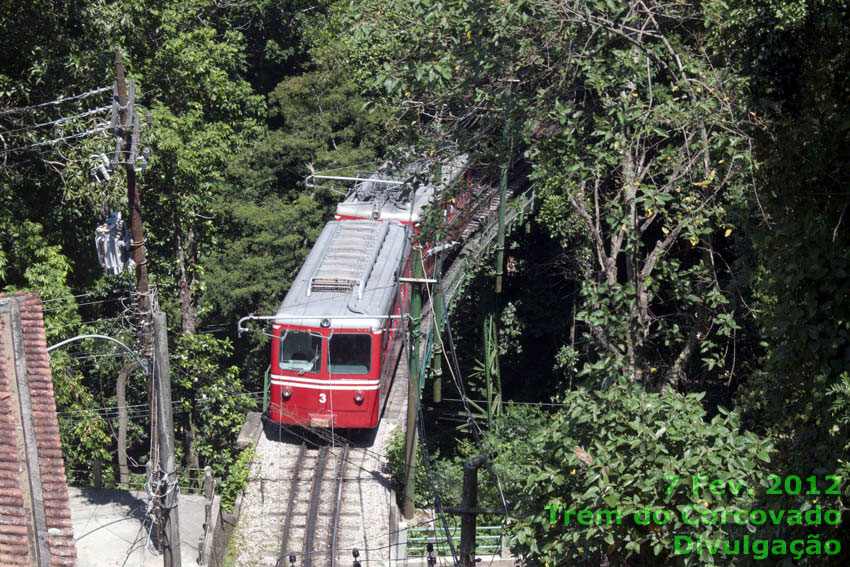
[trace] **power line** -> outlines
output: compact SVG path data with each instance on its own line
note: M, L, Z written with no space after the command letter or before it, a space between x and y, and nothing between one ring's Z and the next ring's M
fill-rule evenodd
M81 99L111 90L111 87L103 87L80 94L61 98L34 105L23 107L14 107L0 111L0 116L23 112L52 105L57 105L68 101Z
M95 295L95 292L90 292L74 295L64 296L64 297L42 300L42 304L54 302L59 301L69 301L75 298L80 297L84 297L88 296Z
M125 357L129 355L125 352L113 352L115 353L93 354L84 354L79 356L75 355L70 356L75 360L80 360L100 358L109 357Z
M107 318L103 318L87 321L75 322L61 325L57 325L45 326L45 330L52 330L74 326L90 324L122 319L125 317L122 315L114 317Z
M468 399L461 377L462 376L451 329L451 325L446 325L447 334L451 348L452 357L449 361L449 368L450 374L457 388L467 414L467 420L470 425L476 445L483 454L490 454L484 447L484 435L473 415L466 400ZM490 476L497 488L502 502L505 516L507 516L508 506L500 481L488 458L487 467ZM447 353L440 330L443 321L437 321L434 315L434 327L443 352ZM436 277L440 282L440 291L443 305L448 305L442 283L442 273L440 269ZM433 299L430 287L426 285L429 301L433 306ZM420 258L423 270L425 269L424 260Z
M112 107L107 106L105 107L101 107L84 112L78 114L60 118L55 120L9 130L3 130L0 135L6 135L18 132L25 131L52 125L58 124L79 118L81 118L103 112L110 109Z
M499 402L508 405L540 406L549 407L575 407L570 404L557 403L551 402L525 402L504 400ZM468 402L472 402L478 404L486 404L487 400L477 400L469 398L464 399L448 398L443 398L443 401L463 403Z
M124 298L120 297L116 297L88 302L77 303L72 307L78 307L103 303L119 301L123 301ZM41 310L46 313L47 312L69 309L68 308L72 306L62 306L58 307L53 307L46 309ZM71 301L71 299L55 299L53 300L44 301L41 303L46 303L49 301ZM94 295L92 294L83 294L86 295Z
M424 416L421 404L421 400L417 399L418 426L420 434L420 441L423 454L423 463L425 464L426 474L434 496L434 502L435 510L439 516L443 525L445 535L451 551L454 565L458 563L458 556L448 525L442 505L442 500L436 488L430 464L430 458L427 447L425 430L424 425Z
M63 415L80 414L93 412L106 414L118 411L118 406L100 406L102 407L89 408L77 410L58 411L56 415ZM201 399L195 401L196 407L206 405L216 401L212 399ZM148 403L143 404L129 405L123 407L135 411L135 408L148 408ZM256 392L244 392L241 393L249 396L263 395L263 391ZM187 400L181 399L172 402L172 407L185 403Z
M50 140L39 142L24 146L20 146L13 148L3 150L0 155L5 155L14 151L30 149L42 146L55 144L62 141L81 138L87 136L101 132L106 131L108 126L103 125L98 127L75 134L61 137Z

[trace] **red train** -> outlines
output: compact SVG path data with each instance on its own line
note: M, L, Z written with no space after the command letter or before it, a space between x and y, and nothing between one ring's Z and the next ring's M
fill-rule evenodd
M410 286L398 280L411 274L410 238L426 208L442 196L443 190L463 177L468 162L465 156L443 163L438 184L424 183L414 190L410 184L379 173L360 178L310 176L308 185L321 180L340 181L354 184L338 206L335 220L325 226L273 319L269 400L269 417L277 422L318 427L351 428L373 428L377 426L402 349L404 324L403 315L407 313ZM442 200L447 221L456 220L466 193L462 190L453 202ZM407 171L408 178L417 171Z

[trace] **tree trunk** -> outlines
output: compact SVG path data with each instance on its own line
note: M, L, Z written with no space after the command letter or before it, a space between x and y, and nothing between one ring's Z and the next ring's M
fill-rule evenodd
M175 251L178 286L178 300L181 319L181 333L188 336L195 334L197 326L197 297L193 289L195 274L189 267L197 264L197 237L193 228L188 228L185 233L185 242L179 229L179 223L175 221ZM194 421L191 411L187 415L186 421L182 433L182 442L186 467L193 469L199 469L199 458L194 443L196 434Z
M129 471L127 461L127 451L126 442L128 422L128 418L126 404L126 381L130 374L141 367L140 362L134 361L123 367L118 376L116 387L116 392L119 423L117 447L117 454L119 466L119 482L126 486L129 482Z
M185 235L185 244L178 229L175 244L175 254L177 262L177 276L179 292L178 300L181 317L181 329L183 334L188 335L194 334L196 330L196 317L197 313L196 296L193 290L194 275L188 267L197 263L197 240L194 230L190 228Z

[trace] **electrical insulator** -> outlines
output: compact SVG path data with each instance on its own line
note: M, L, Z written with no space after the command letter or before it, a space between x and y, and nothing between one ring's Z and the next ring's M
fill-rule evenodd
M289 558L290 564L294 566L294 565L296 561L296 554L294 553L290 553Z
M353 567L361 567L361 563L358 561L359 553L360 555L358 548L353 548L352 552L354 559L353 563Z
M109 161L105 154L101 153L90 156L90 160L92 161L92 166L91 173L97 183L104 183L110 180L109 166L110 167Z

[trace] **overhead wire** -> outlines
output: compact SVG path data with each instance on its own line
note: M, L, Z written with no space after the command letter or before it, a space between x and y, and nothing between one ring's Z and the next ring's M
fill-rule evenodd
M77 303L72 307L78 307L98 304L112 302L121 301L125 298L119 297L110 298L88 302ZM70 306L62 306L60 307L52 307L47 309L43 309L43 312L50 312L60 310L68 309ZM53 299L51 300L42 301L42 303L46 303L56 301L71 301L71 299ZM94 295L92 294L83 294L86 295Z
M106 106L93 109L77 114L65 117L58 118L58 119L41 123L21 127L9 130L0 130L0 135L6 135L18 132L26 131L58 124L72 120L104 112L111 109L111 106Z
M79 133L48 140L11 148L4 148L0 153L0 155L5 155L15 151L31 149L37 147L54 144L63 141L77 139L101 132L106 131L108 126L102 125Z
M124 318L123 314L115 317L102 318L86 321L82 321L69 323L60 325L55 325L45 326L45 330L52 330L70 327L72 326L87 325L109 321L119 320Z
M463 382L460 378L461 374L451 333L451 325L446 325L446 330L452 350L452 359L448 361L450 374L463 400L468 398ZM476 444L482 453L489 455L490 451L486 450L483 445L484 436L467 403L463 402ZM507 501L501 483L493 468L488 457L487 464L488 471L499 492L503 507L504 515L507 519L508 511ZM439 331L442 326L442 321L437 321L434 315L434 325L437 329L436 334L444 354L446 351L445 344ZM447 308L445 293L442 284L442 270L437 270L437 279L441 284L441 301ZM430 304L433 305L433 297L430 288L426 283L425 287L428 294ZM422 264L423 273L425 273L424 260L420 254L420 260Z
M60 98L33 105L22 107L16 107L0 110L0 116L5 116L11 114L23 112L52 105L56 105L73 100L77 100L98 94L104 92L112 90L112 86L108 87L102 87L83 93Z
M443 525L445 536L451 550L453 562L456 565L458 561L458 557L442 505L442 498L437 489L432 472L424 427L424 418L420 402L420 396L417 396L416 401L417 406L415 410L418 417L418 426L420 442L426 473L434 500L435 512ZM408 338L408 329L402 329L403 345L403 349L410 361L412 354L412 346ZM408 379L418 381L420 376L411 376L408 371ZM426 274L423 263L423 274ZM401 294L401 286L399 286L399 294ZM412 293L412 285L409 293Z
M436 487L430 464L430 457L428 452L424 422L424 415L420 401L417 397L417 404L418 426L421 449L428 479L434 498L435 511L440 518L443 525L445 536L450 548L454 563L458 565L458 555L448 525L442 503L442 499Z
M500 403L508 405L515 405L539 407L575 407L570 404L550 402L526 402L505 400ZM442 398L443 401L464 403L464 399L450 398ZM487 400L479 400L468 398L466 401L478 404L487 403Z

